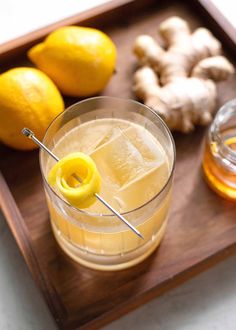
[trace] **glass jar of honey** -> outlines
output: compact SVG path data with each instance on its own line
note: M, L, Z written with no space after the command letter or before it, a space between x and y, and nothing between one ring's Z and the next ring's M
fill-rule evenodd
M236 201L236 99L235 99L225 104L218 112L208 132L203 159L203 169L206 180L211 188L217 192L220 195L230 200Z

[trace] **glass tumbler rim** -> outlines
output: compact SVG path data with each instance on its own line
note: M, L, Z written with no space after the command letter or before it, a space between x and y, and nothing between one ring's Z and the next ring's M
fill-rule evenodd
M155 116L161 124L167 134L167 135L170 140L173 153L173 160L171 165L171 169L167 180L162 189L149 200L143 204L131 210L121 213L124 216L131 214L145 207L157 198L162 195L165 190L168 186L173 176L175 167L176 159L176 152L175 143L172 135L167 125L161 117L152 109L146 105L139 102L135 100L129 98L125 98L109 96L96 96L94 97L86 98L71 105L62 112L55 117L46 129L42 142L44 144L51 127L53 126L55 122L67 112L74 108L75 106L80 105L84 103L90 102L98 100L105 100L122 101L136 104L144 108ZM99 214L86 211L82 209L77 208L73 206L65 200L60 197L49 184L46 178L43 169L42 158L42 154L46 152L41 148L39 151L39 158L40 170L42 174L44 185L49 189L52 194L68 207L75 211L87 216L94 217L116 217L116 215L112 213L106 214Z

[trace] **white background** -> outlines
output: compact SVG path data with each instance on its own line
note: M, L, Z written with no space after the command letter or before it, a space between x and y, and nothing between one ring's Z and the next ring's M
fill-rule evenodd
M73 15L79 12L81 12L100 4L111 1L112 0L41 0L37 1L33 0L0 0L0 44L3 43L32 31ZM227 17L236 28L236 6L234 0L212 0Z
M106 327L106 330L156 329L161 330L236 330L236 256L232 258L163 296L154 300L126 316ZM0 330L55 330L56 326L44 302L31 277L23 259L10 233L3 216L0 215ZM27 0L0 0L0 44L66 17L70 16L98 4L110 0L43 0L39 1ZM235 25L236 21L236 12L233 0L214 0Z
M84 11L103 3L111 1L109 0L37 0L0 0L0 43L3 43L32 31L50 24L65 18L76 14L76 13Z

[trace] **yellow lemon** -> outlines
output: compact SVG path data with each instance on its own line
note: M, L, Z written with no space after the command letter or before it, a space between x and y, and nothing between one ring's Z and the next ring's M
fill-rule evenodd
M23 67L12 69L0 75L0 140L7 145L16 149L27 150L38 148L33 142L22 135L21 131L24 127L28 127L33 130L40 140L43 138L46 129L55 116L64 110L64 103L59 91L53 82L43 73L37 69Z
M96 200L95 193L99 192L101 184L101 178L99 173L94 162L91 157L81 152L75 152L77 153L72 153L61 159L51 170L48 176L48 181L51 186L55 189L59 191L66 200L72 205L79 208L86 208L93 204Z
M116 49L111 39L105 34L97 29L73 26L67 26L56 30L49 35L43 42L35 46L29 50L28 55L30 59L37 67L48 75L56 84L63 94L71 96L77 96L82 97L94 95L102 90L108 82L115 69L116 57Z

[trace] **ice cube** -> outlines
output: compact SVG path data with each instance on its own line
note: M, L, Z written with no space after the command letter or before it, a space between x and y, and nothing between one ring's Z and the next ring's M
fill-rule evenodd
M132 143L139 151L141 153L142 157L145 162L152 162L156 163L157 162L161 162L166 158L166 154L163 148L156 138L146 129L144 127L135 125L132 129L123 130L123 135L129 139Z
M114 198L120 206L120 212L126 212L134 209L144 204L153 198L157 194L161 191L167 181L169 172L168 166L167 162L161 162L160 165L143 174L142 176L138 177L131 181L126 185L119 189L118 193L115 193Z
M80 151L90 155L93 151L97 148L111 139L120 133L120 128L114 124L112 120L108 119L97 119L83 124L75 127L66 133L56 144L53 149L54 153L58 155L61 158L70 153ZM118 124L122 128L128 126L124 121Z
M96 163L101 176L113 184L117 185L119 188L127 184L135 178L140 177L152 169L159 167L165 161L165 155L164 151L151 134L140 126L135 125L124 130L120 129L120 133L90 154Z

